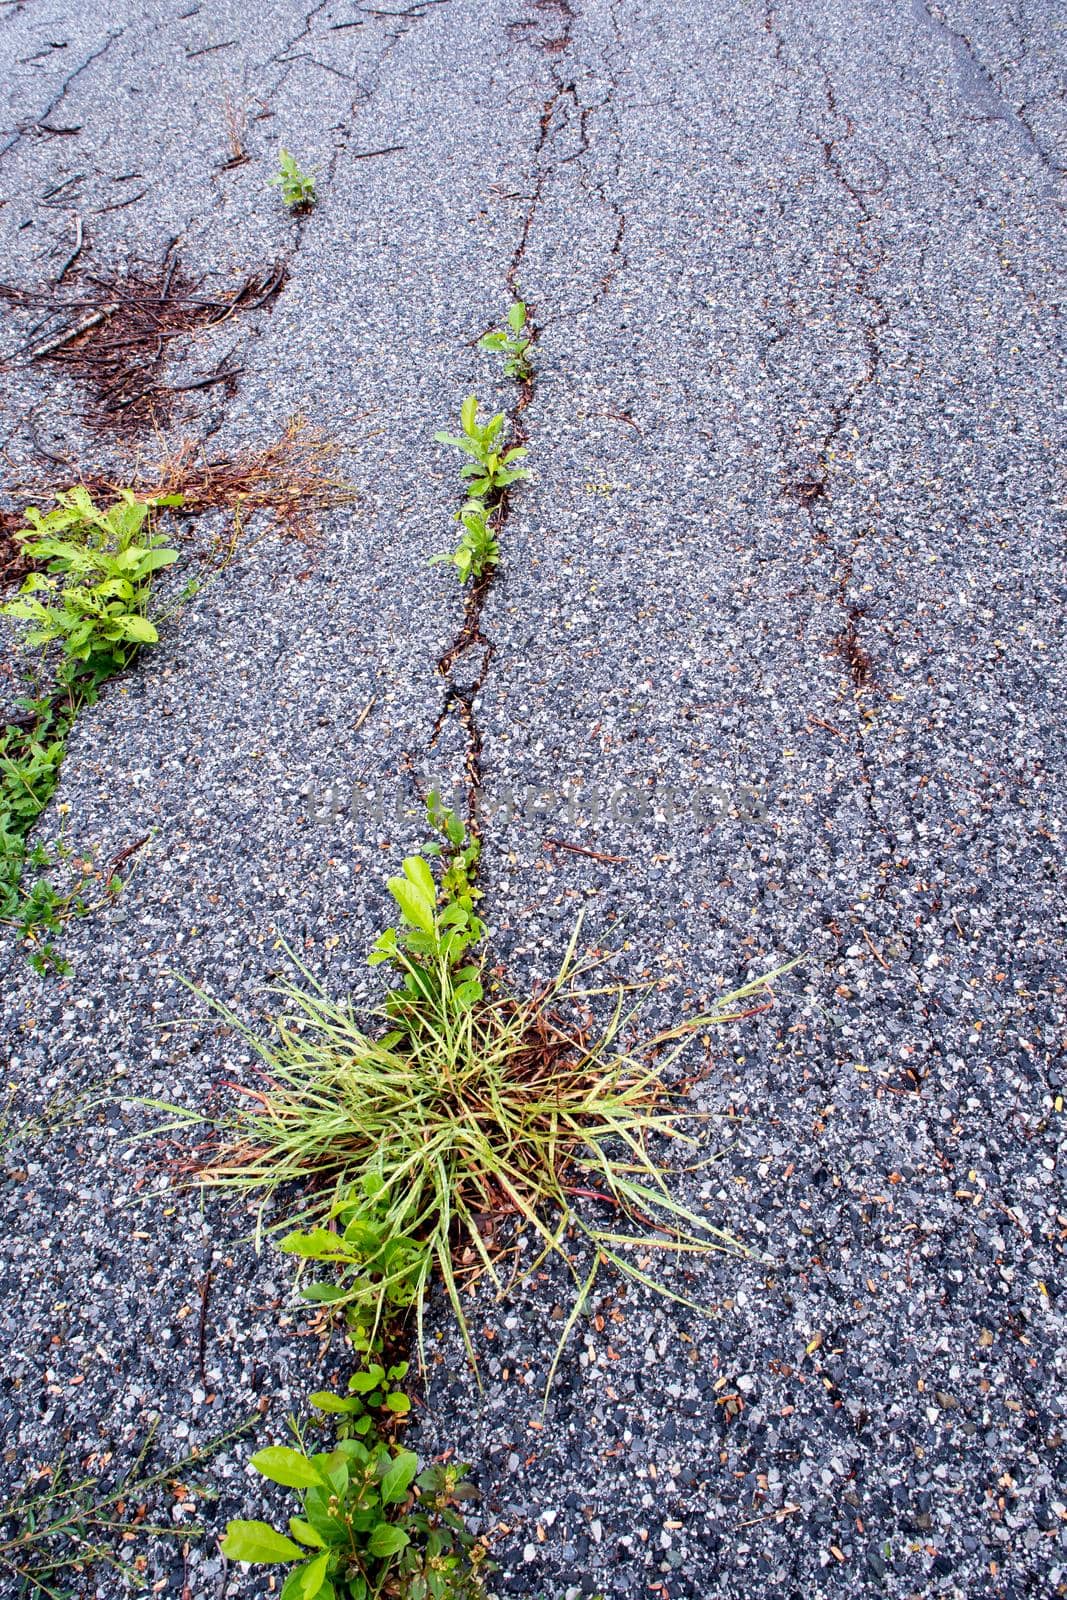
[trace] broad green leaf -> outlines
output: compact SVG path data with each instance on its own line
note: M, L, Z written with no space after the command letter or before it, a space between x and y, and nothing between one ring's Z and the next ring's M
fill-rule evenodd
M325 1541L322 1537L310 1523L299 1517L294 1516L289 1519L289 1529L293 1537L305 1545L320 1549L325 1548Z
M508 310L508 322L516 333L521 332L526 322L526 305L520 301L515 301Z
M286 1578L281 1591L280 1600L303 1600L302 1581L306 1566L301 1565L290 1570Z
M477 400L475 395L471 394L463 402L461 408L461 424L466 434L473 435L475 428L477 416Z
M378 1249L382 1240L382 1229L369 1222L364 1218L357 1216L346 1226L344 1233L344 1242L365 1255L372 1253Z
M139 576L147 574L171 565L178 559L178 551L171 549L166 548L148 551L140 562L138 570Z
M388 1410L398 1415L407 1414L411 1408L411 1401L407 1395L399 1391L392 1391L386 1397L385 1403Z
M314 1600L314 1597L320 1594L326 1575L327 1566L329 1561L329 1552L324 1552L309 1563L303 1570L301 1588L303 1600Z
M468 1010L483 996L483 988L480 982L476 980L469 980L457 985L453 991L453 995L457 1008L464 1011Z
M368 1542L368 1549L371 1554L380 1558L390 1557L399 1553L409 1542L409 1536L402 1528L386 1523L379 1523L374 1529Z
M389 879L387 885L406 920L429 935L434 933L434 902L406 877L394 877Z
M418 1461L416 1455L409 1451L401 1451L396 1457L381 1481L381 1497L383 1505L399 1503L406 1498L408 1490L418 1471Z
M412 884L423 893L431 903L435 903L437 891L432 873L426 861L420 856L410 856L403 860L403 872Z
M483 452L479 444L475 440L451 435L444 432L437 432L434 436L437 441L456 447L480 461Z
M329 1414L348 1414L357 1409L358 1403L349 1398L339 1396L329 1391L321 1390L311 1394L309 1398L311 1404L317 1409Z
M250 1458L251 1465L269 1480L286 1487L295 1488L318 1487L322 1481L320 1473L304 1455L288 1447L277 1446L264 1448Z
M350 1379L348 1386L351 1393L356 1394L367 1394L380 1385L385 1375L384 1370L379 1364L375 1364L367 1370L354 1373Z
M261 1521L236 1520L228 1523L226 1534L221 1546L222 1552L228 1559L250 1563L271 1563L284 1562L302 1558L303 1552L299 1545Z
M125 636L138 642L148 644L158 642L158 633L153 624L143 617L133 615L121 619L123 632Z
M308 1232L294 1231L279 1242L278 1247L280 1251L312 1259L319 1259L326 1255L336 1255L339 1251L340 1241L339 1236L323 1228L317 1228Z

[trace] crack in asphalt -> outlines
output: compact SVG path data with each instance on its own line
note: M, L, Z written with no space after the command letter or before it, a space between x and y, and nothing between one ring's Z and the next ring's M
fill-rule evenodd
M608 93L595 103L583 104L576 82L564 71L581 13L567 0L550 0L538 9L555 12L562 21L562 32L549 41L553 89L541 106L533 149L534 179L503 281L511 300L521 298L519 281L535 222L542 210L549 185L560 167L582 162L590 150L589 121L594 114L606 111L613 121L614 167L617 180L621 175L621 130L612 107L618 89L618 75L606 58ZM473 832L477 833L483 779L482 764L483 739L475 704L486 682L496 648L482 627L483 608L496 575L493 568L466 593L461 629L437 661L437 669L445 684L444 700L429 739L429 749L434 746L451 714L459 721L464 743L464 768L468 817ZM627 260L624 246L626 214L601 179L588 178L580 168L579 183L615 217L615 228L605 270L586 309L593 309L608 293ZM509 446L525 445L529 437L522 419L535 394L535 375L519 384L517 398L507 414L510 423ZM545 157L563 127L571 126L577 116L578 146L565 155ZM480 652L480 661L472 679L457 683L454 669L473 653ZM496 508L495 528L502 535L510 512L510 494L505 491ZM527 331L533 345L544 325L528 315ZM622 46L616 0L610 12L616 42ZM517 24L511 23L508 29L514 36Z
M479 837L479 816L483 780L482 765L483 737L476 713L475 703L486 681L495 650L494 642L482 629L482 611L498 569L491 569L465 593L463 625L437 661L437 669L445 684L444 700L430 735L429 748L433 748L451 714L460 725L465 750L464 767L468 821L472 833ZM578 151L563 160L579 159L588 147L584 115L579 107L574 83L564 83L561 67L573 40L573 29L579 14L566 0L553 0L553 7L563 17L564 31L553 43L552 75L555 88L542 105L533 150L534 182L521 222L518 237L503 278L510 300L520 298L518 282L535 220L543 204L546 187L561 161L544 161L544 152L552 137L557 108L569 99L578 110L581 141ZM515 402L506 412L510 425L508 447L525 445L528 437L522 418L534 395L536 374L520 382ZM471 682L456 682L455 667L473 651L481 651L481 660ZM494 528L502 536L510 511L510 491L504 491L494 511ZM528 311L527 329L532 345L536 342L539 327Z
M828 424L815 450L816 471L810 480L792 485L792 496L805 510L814 544L833 548L832 525L821 509L828 497L829 477L834 446L878 376L883 362L882 335L890 321L889 311L873 280L884 263L884 253L870 236L876 218L863 192L847 173L840 150L854 137L855 127L850 116L839 108L832 78L820 62L827 113L836 122L844 123L844 137L832 137L798 123L799 131L817 146L823 169L849 201L858 248L842 252L852 271L852 292L868 310L860 325L866 364L843 397L832 404ZM891 907L890 872L899 855L896 839L875 804L875 764L867 745L868 720L863 699L877 683L875 669L862 637L865 608L850 596L856 556L866 537L861 533L853 536L843 554L838 557L833 582L834 599L842 612L842 625L833 642L846 664L852 681L855 728L850 744L856 761L859 793L871 827L881 841L884 854L874 886L875 897L882 906ZM892 933L922 1009L924 1028L930 1048L944 1061L945 1045L935 1030L930 998L923 992L921 966L914 957L909 929L894 915ZM785 37L776 29L774 9L768 4L764 21L765 30L775 41L775 59L798 77L799 69L787 61ZM766 371L768 351L792 331L788 325L776 328L761 354ZM918 1093L926 1073L915 1067L907 1069ZM846 934L837 929L839 944L844 945ZM780 445L784 440L784 427L778 422Z
M0 146L0 160L9 153L21 140L38 132L48 132L42 126L62 103L74 82L95 62L106 54L114 42L124 34L126 28L120 27L109 31L104 43L84 59L63 81L59 89L44 110L30 122L17 125L6 142Z
M931 0L911 0L911 8L916 18L947 43L955 60L961 85L966 95L980 105L992 103L994 118L1015 128L1044 167L1056 176L1063 176L1067 170L1043 144L1026 114L1027 101L1017 107L1005 98L992 71L979 57L969 35L951 25L941 7L931 4Z

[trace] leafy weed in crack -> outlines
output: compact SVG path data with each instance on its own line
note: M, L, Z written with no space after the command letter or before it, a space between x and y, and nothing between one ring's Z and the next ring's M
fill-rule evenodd
M232 1521L221 1548L232 1561L291 1566L280 1600L466 1600L481 1600L485 1593L479 1574L487 1569L484 1545L468 1532L457 1508L477 1493L466 1481L467 1467L434 1464L420 1473L417 1455L380 1439L341 1438L332 1451L309 1452L298 1424L290 1422L297 1448L274 1445L252 1456L251 1465L267 1479L297 1492L301 1514L288 1519L289 1536L260 1521Z
M524 445L502 448L505 413L498 413L483 424L479 422L476 396L472 394L463 402L461 409L462 436L440 431L435 434L436 440L461 450L472 458L461 469L469 499L456 515L465 530L459 544L454 550L431 558L431 564L443 562L453 564L463 585L473 578L477 582L499 563L499 528L505 495L512 484L530 478L529 470L512 464L524 459L528 453Z
M472 393L463 403L460 416L462 435L454 435L439 430L434 436L437 441L457 448L472 458L459 472L466 481L467 494L473 499L488 502L499 498L501 492L516 482L530 477L530 471L510 464L524 458L529 453L524 446L518 445L509 449L501 448L501 436L506 420L503 412L496 414L483 424L479 422L477 397Z
M0 919L14 925L31 947L29 959L39 973L70 971L50 939L69 915L86 913L87 874L64 896L42 875L28 888L23 884L27 866L41 872L55 864L42 847L27 848L28 835L55 790L70 731L80 711L95 702L103 682L128 666L140 648L155 643L159 635L150 615L154 576L179 556L154 530L154 515L161 507L181 504L178 496L139 499L129 490L120 490L110 506L98 505L83 485L60 493L51 512L30 508L18 542L37 567L25 580L18 596L0 607L0 612L25 624L25 645L45 653L57 646L60 657L52 690L22 700L0 733ZM116 879L108 878L107 894L117 892Z
M403 1361L386 1366L373 1357L377 1352L368 1335L365 1344L369 1357L366 1364L349 1378L347 1394L340 1396L329 1390L316 1391L309 1397L311 1405L325 1414L337 1418L338 1437L365 1436L376 1428L380 1430L411 1411L411 1401L400 1385L409 1372L409 1362Z
M483 1600L482 1575L491 1570L484 1543L474 1538L464 1525L462 1505L478 1496L463 1464L430 1464L421 1473L416 1455L396 1442L412 1406L402 1386L410 1368L405 1360L393 1361L384 1350L396 1342L395 1327L372 1329L358 1324L352 1327L352 1342L362 1358L343 1395L320 1389L309 1397L319 1415L312 1424L321 1431L332 1425L337 1441L333 1449L310 1450L304 1430L291 1417L289 1426L298 1448L272 1447L253 1455L251 1465L268 1479L299 1492L301 1515L288 1519L288 1537L262 1521L231 1521L222 1547L225 1555L242 1562L290 1565L281 1594L316 1600L386 1600ZM361 1210L360 1226L372 1226L377 1190Z
M457 514L457 519L463 524L464 532L458 545L453 551L439 554L431 559L429 564L447 563L454 565L461 583L465 584L471 579L479 582L488 571L498 565L500 556L498 535L491 523L483 502L471 500Z
M269 185L280 187L283 202L291 212L308 212L316 203L316 187L315 176L312 172L303 170L292 155L283 146L279 152L278 170L268 180Z
M22 584L20 597L0 607L0 613L31 624L24 641L31 648L58 643L67 662L89 664L97 682L124 668L140 646L157 642L158 633L148 614L154 574L178 560L178 554L152 528L151 514L160 507L181 505L180 495L141 499L125 488L108 509L99 508L83 485L58 493L55 509L45 514L32 506L25 513L30 526L19 538L26 555L45 570L32 571Z
M478 348L503 355L503 368L505 376L521 383L528 383L534 375L529 355L532 337L526 330L527 322L527 308L522 300L514 300L507 313L507 327L490 331L478 340Z

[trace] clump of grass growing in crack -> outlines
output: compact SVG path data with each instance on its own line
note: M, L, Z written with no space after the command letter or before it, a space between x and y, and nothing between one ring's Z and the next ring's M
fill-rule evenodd
M646 1254L695 1258L743 1247L675 1196L661 1154L667 1147L695 1156L698 1141L685 1124L694 1117L665 1076L693 1030L726 1018L731 1004L766 987L766 979L728 996L715 1016L695 1018L635 1045L627 1042L640 1004L625 987L585 988L576 928L557 976L542 993L519 997L486 982L482 924L473 913L467 868L454 872L469 846L461 822L438 807L439 882L424 856L409 857L389 884L401 921L377 940L371 960L390 964L401 980L383 1005L384 1029L364 1026L350 1002L334 1002L303 968L304 985L284 985L273 1037L263 1037L218 1006L259 1057L263 1073L201 1177L267 1201L298 1186L305 1191L280 1248L328 1270L303 1293L366 1331L405 1311L413 1314L424 1365L423 1312L435 1273L444 1284L473 1366L477 1364L462 1293L484 1275L503 1297L551 1257L573 1277L574 1296L548 1380L604 1266L698 1310L699 1305L641 1264ZM588 1007L609 1001L608 1021L594 1028Z
M280 187L283 202L291 211L308 210L315 204L316 198L315 176L312 172L303 170L292 155L283 146L279 152L278 170L268 180L269 184Z
M146 1516L150 1503L169 1491L175 1500L216 1499L216 1491L202 1484L187 1484L188 1475L260 1421L258 1413L224 1435L155 1471L144 1470L159 1424L158 1416L149 1428L135 1463L114 1489L105 1492L93 1474L72 1477L63 1459L38 1477L41 1487L29 1486L0 1508L0 1568L20 1583L19 1594L43 1596L47 1600L67 1600L69 1582L104 1566L136 1591L147 1586L137 1565L131 1558L137 1541L158 1538L188 1540L204 1533L203 1527L186 1522L151 1523Z
M515 300L509 308L506 327L490 331L479 339L478 345L482 350L502 354L504 375L521 383L528 383L534 373L529 358L529 351L532 340L527 328L527 310L524 301Z

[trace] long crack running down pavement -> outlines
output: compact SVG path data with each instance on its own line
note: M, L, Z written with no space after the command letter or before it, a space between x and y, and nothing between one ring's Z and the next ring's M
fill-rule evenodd
M182 1600L254 1600L268 1571L225 1562L217 1541L228 1519L283 1515L247 1460L352 1370L343 1341L315 1336L284 1256L255 1244L246 1210L180 1191L152 1101L224 1112L249 1063L181 985L196 983L259 1028L289 949L329 993L367 1014L381 996L366 953L392 915L385 880L422 838L419 797L457 788L483 841L478 872L491 961L524 993L556 972L576 920L622 982L653 984L644 1025L667 1024L796 956L772 1006L701 1039L685 1063L699 1147L672 1185L750 1253L672 1267L673 1302L602 1276L540 1404L573 1286L547 1265L501 1303L484 1283L469 1301L481 1390L442 1297L429 1307L429 1369L402 1439L420 1454L471 1461L496 1595L530 1599L1037 1600L1067 1593L1062 1125L1067 1080L1062 811L1064 773L1063 300L1067 44L1060 7L1035 0L513 0L263 0L95 7L20 0L0 5L7 108L1 117L0 532L11 535L27 484L130 482L179 439L226 459L272 446L298 414L331 440L358 499L323 513L316 540L233 539L230 561L74 725L55 796L34 831L61 888L83 864L137 866L123 890L61 933L71 973L38 979L13 928L2 930L2 1504L62 1456L75 1472L117 1483L158 1416L158 1464L258 1420L215 1453L164 1512L204 1535L136 1542L148 1591ZM72 361L28 360L55 331L39 308L177 259L188 291L223 308L271 262L284 270L268 303L143 346L168 403L101 434ZM450 543L458 501L455 453L433 442L471 391L527 445L533 477L508 494L494 579L466 593L433 557ZM535 377L517 387L475 343L516 295L533 309ZM318 205L291 218L268 183L282 145L318 175ZM4 622L2 706L24 693L26 664ZM128 1592L102 1569L71 1580L78 1598ZM0 1598L22 1593L0 1550Z

